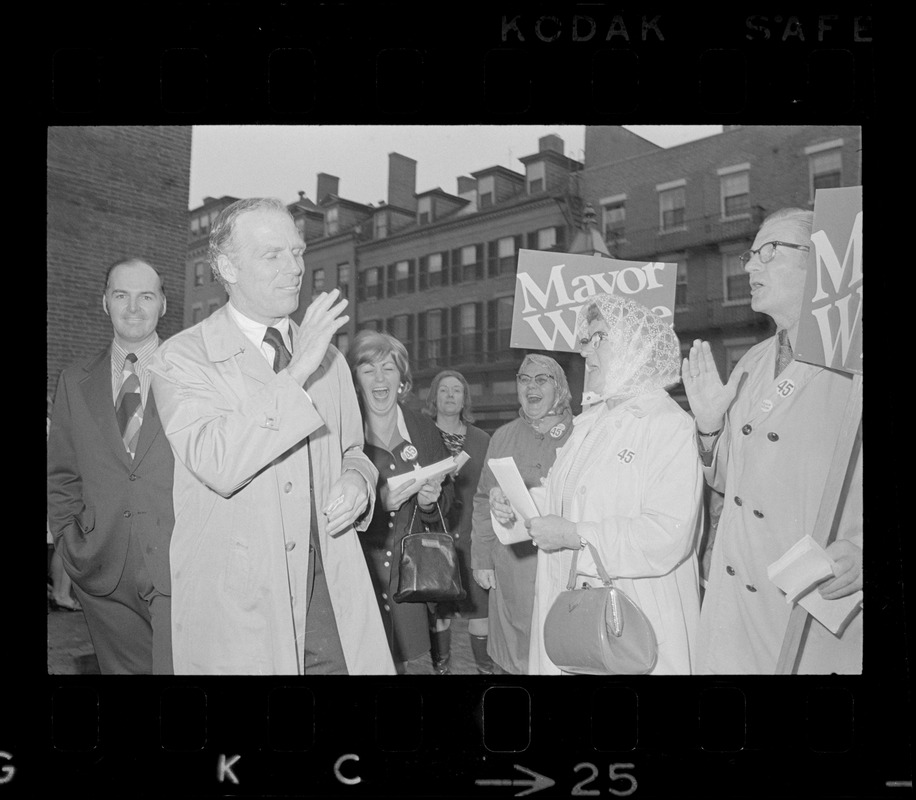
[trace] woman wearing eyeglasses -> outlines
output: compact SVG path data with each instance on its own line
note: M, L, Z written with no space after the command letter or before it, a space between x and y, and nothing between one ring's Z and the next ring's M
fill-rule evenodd
M490 435L474 425L469 384L461 373L453 370L443 370L432 379L424 413L435 419L442 441L453 457L465 452L470 458L453 477L455 496L447 518L449 530L455 538L462 584L468 594L463 601L437 604L435 627L431 634L434 671L438 674L450 674L450 618L459 614L468 620L468 633L477 671L482 674L493 674L493 661L487 654L488 616L488 593L473 580L471 572L471 535L473 499L490 439Z
M553 464L558 450L568 439L573 427L568 384L563 370L553 358L533 353L523 360L516 376L519 404L519 418L499 428L490 441L474 500L471 558L474 579L483 588L489 590L489 630L488 653L502 670L514 674L527 674L531 618L533 607L537 551L532 542L522 542L507 546L500 543L493 530L490 512L490 492L499 492L495 478L486 463L488 459L512 456L527 487L539 487Z
M652 674L687 674L700 610L696 549L703 481L692 419L664 390L679 382L680 351L677 338L670 326L647 308L631 300L602 293L590 300L580 309L577 328L586 370L582 413L576 418L572 435L558 454L547 482L547 513L530 521L529 533L539 549L529 664L531 674L561 674L548 657L543 641L543 624L553 601L566 589L573 552L579 550L577 584L602 585L586 542L594 546L616 585L638 604L653 626L658 643L658 658ZM512 508L498 498L491 503L497 524L511 522Z

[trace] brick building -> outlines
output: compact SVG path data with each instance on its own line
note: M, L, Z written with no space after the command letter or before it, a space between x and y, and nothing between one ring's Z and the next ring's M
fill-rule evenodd
M191 126L67 126L48 129L47 192L47 390L53 393L61 368L109 343L112 327L101 306L104 275L110 262L133 255L147 260L163 274L169 306L158 328L163 339L182 329L187 238L187 203L190 166Z
M743 353L773 332L771 319L750 309L749 279L739 260L740 253L749 248L764 216L786 205L813 209L814 189L861 184L861 130L855 126L727 126L721 134L624 159L617 158L609 144L617 134L618 128L595 126L586 128L585 161L581 184L583 199L597 210L610 255L621 259L678 262L678 279L674 324L685 351L695 337L709 340L724 378Z
M222 209L239 199L231 196L224 196L220 198L205 197L202 205L189 211L187 238L187 255L185 263L184 303L183 328L196 324L226 302L228 296L225 290L215 277L209 265L208 256L209 231Z

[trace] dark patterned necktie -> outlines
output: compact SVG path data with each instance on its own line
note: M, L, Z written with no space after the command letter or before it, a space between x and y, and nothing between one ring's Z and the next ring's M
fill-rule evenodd
M126 357L122 372L122 381L115 404L120 433L126 450L133 459L136 453L136 449L143 418L143 410L140 393L140 382L134 366L137 359L135 353L130 353Z
M777 378L793 359L793 353L791 345L788 339L788 332L784 329L779 331L777 335L778 341L778 350L775 371L775 375Z
M267 327L263 340L272 346L275 350L275 354L273 364L273 371L278 372L286 367L291 360L291 354L284 342L281 333L275 328L271 327Z

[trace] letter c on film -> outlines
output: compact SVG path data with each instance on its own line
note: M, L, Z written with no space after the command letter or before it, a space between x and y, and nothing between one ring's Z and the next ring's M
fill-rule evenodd
M334 772L337 779L342 783L349 785L355 785L360 783L362 779L358 775L353 778L346 778L341 772L341 767L344 762L350 760L359 761L359 756L355 754L347 754L340 757L336 762L334 766Z
M15 773L15 767L11 766L4 766L0 771L0 784L10 783ZM0 751L0 758L8 760L12 760L13 756L9 753L4 751Z

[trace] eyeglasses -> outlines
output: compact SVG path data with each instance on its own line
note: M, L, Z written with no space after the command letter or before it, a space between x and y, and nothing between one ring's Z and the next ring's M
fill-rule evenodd
M549 380L554 380L553 376L543 373L533 376L526 374L520 373L516 375L517 382L521 385L526 386L530 384L532 380L538 385L542 386Z
M587 349L597 350L601 343L608 338L608 332L601 330L599 330L594 332L591 336L579 339L580 348Z
M746 265L754 255L758 256L760 262L764 264L768 263L774 259L777 246L787 247L807 251L811 249L807 246L779 241L771 241L764 244L756 250L750 249L742 253L739 257L742 266Z

